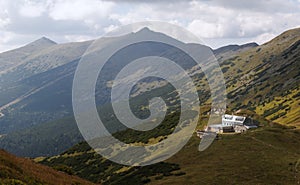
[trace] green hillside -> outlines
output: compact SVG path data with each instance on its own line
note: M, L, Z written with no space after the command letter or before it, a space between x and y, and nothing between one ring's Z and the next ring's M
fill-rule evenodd
M300 155L299 142L300 132L292 129L280 128L271 128L260 129L240 135L223 135L220 140L216 140L212 146L205 151L200 153L196 149L199 143L199 139L195 138L181 151L168 161L179 164L181 170L187 174L180 177L165 178L157 182L153 181L152 184L199 184L199 182L205 184L296 184L300 181L299 167Z
M250 47L243 49L233 51L229 50L220 51L216 50L216 57L220 64L225 79L229 110L234 111L241 109L245 109L252 110L272 121L287 125L299 126L300 118L300 69L300 28L296 28L285 32L263 45ZM204 74L200 70L195 79L199 91L204 92L209 91L205 78L198 78ZM210 99L203 104L210 105Z
M10 152L16 155L21 156L33 157L34 156L49 156L54 155L63 151L68 147L68 148L74 145L83 140L83 139L78 129L74 118L69 117L66 118L38 125L34 127L11 133L0 138L1 147Z
M37 158L36 161L51 166L56 169L87 179L94 182L100 182L104 184L143 184L147 183L154 184L197 184L201 182L205 184L243 184L296 184L300 179L300 174L298 171L298 164L300 161L300 131L293 128L279 125L265 120L261 117L252 113L252 116L260 123L261 127L243 134L236 135L223 135L217 140L204 152L198 152L198 146L201 140L195 135L184 148L174 156L164 162L144 167L130 167L117 164L105 159L95 152L84 142L73 147L60 155L46 158ZM126 135L125 131L122 139L134 141L130 134Z
M227 88L228 97L230 100L230 105L234 110L238 110L240 108L244 108L252 110L272 121L287 125L299 126L300 116L300 101L299 97L300 89L300 54L300 28L287 31L270 41L264 44L245 51L224 61L221 61L221 66L225 72L225 77Z

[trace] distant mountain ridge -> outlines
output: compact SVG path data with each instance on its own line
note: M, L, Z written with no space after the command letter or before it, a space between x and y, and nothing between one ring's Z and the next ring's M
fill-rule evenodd
M0 54L0 76L5 73L11 70L30 55L32 55L36 52L50 47L55 45L57 44L53 41L44 37L41 38L26 45L19 48L1 53Z
M218 48L214 50L214 54L218 55L222 53L224 53L230 51L235 51L244 49L249 48L247 49L252 48L260 45L256 44L258 43L252 42L250 43L249 43L241 45L229 45Z
M56 44L45 37L38 40L23 47L7 53L0 54L0 59L6 60L5 57L15 56L21 50L28 47L33 48L38 45L45 45L45 48L32 51L32 54L19 58L13 58L8 71L8 67L0 63L0 69L3 68L0 77L1 84L0 85L0 111L5 115L0 118L1 125L0 128L0 133L5 133L28 127L32 125L41 123L72 115L71 96L73 78L78 62L83 54L92 43L93 41L80 42L76 43ZM168 40L171 42L184 44L166 35L146 29L143 29L137 32L118 37L110 38L102 38L97 41L93 47L93 51L89 50L89 52L96 52L106 44L115 44L133 38L142 38L146 36L152 36L162 40ZM158 43L155 49L150 42L148 46L140 47L138 52L132 49L129 51L135 55L142 55L150 51L155 55L165 54L160 50L167 50L165 45ZM96 95L101 104L107 103L106 90L98 90ZM124 60L116 59L122 62L117 65L108 66L109 72L106 73L106 78L112 75L111 71L119 70L122 65L124 65ZM123 51L123 59L130 60L126 55ZM198 45L199 48L207 46ZM23 119L13 120L18 117ZM185 60L180 63L186 64ZM99 94L100 91L103 92L103 95ZM170 55L168 52L164 55Z

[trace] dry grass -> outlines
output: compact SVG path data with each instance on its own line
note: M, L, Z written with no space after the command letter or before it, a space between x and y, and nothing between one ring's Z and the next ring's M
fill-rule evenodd
M37 184L60 185L70 185L77 184L92 185L93 183L87 181L75 176L68 175L62 172L58 172L51 168L40 164L36 164L36 163L29 159L16 157L8 153L3 150L0 150L0 178L0 182L3 182L5 184L12 184L16 182L27 184Z

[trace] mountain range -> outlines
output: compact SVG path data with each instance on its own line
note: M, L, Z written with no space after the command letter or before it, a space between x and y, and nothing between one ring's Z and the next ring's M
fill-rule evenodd
M1 72L0 80L6 83L1 83L0 92L1 105L0 112L4 114L0 119L0 133L2 141L0 146L18 155L26 156L52 155L58 153L82 140L72 116L72 104L71 96L73 76L80 57L85 52L92 41L76 43L58 44L46 38L42 38L23 47L0 54L0 60L5 62L0 62ZM280 35L269 42L259 46L255 42L239 46L235 45L226 46L213 51L220 64L226 80L229 109L236 110L244 108L254 111L282 124L299 125L299 119L299 68L298 55L300 38L298 29L293 29ZM209 87L201 69L195 69L193 77L199 91L202 106L209 106ZM141 93L148 89L164 89L167 84L153 81L140 83L136 91ZM153 35L169 40L174 39L162 34L147 29L143 29L139 32L114 39L115 43L130 36L147 35ZM110 88L98 90L103 94L98 96L99 106L108 103L107 93ZM31 145L35 147L42 146L44 142L51 143L49 151L39 152L26 145ZM150 49L154 46L139 47L140 53L147 52L162 52L162 47L155 46L156 50ZM164 53L170 56L180 58L182 64L187 63L183 57L173 53ZM121 63L120 66L111 66L108 73L122 67ZM66 143L65 147L56 147L61 142ZM199 50L207 46L199 45ZM47 133L41 134L43 130L47 130ZM186 64L187 69L193 67ZM19 148L18 143L24 146ZM60 119L67 120L69 121L60 121ZM114 41L105 41L111 43ZM38 139L40 144L36 143ZM31 151L35 151L33 155Z
M112 184L121 184L130 179L134 183L173 184L188 181L191 185L197 182L210 183L229 183L250 182L247 184L261 184L265 182L272 184L294 184L299 181L298 166L300 155L299 145L300 139L299 129L300 125L300 27L283 33L268 42L261 45L254 43L224 46L215 50L203 45L183 44L187 47L194 47L199 50L208 49L215 54L225 78L227 95L227 113L240 114L250 117L261 125L258 129L236 136L226 135L216 142L206 151L200 154L197 150L198 138L194 135L190 142L175 156L169 160L156 166L152 166L140 168L131 168L110 162L98 155L84 142L75 122L72 109L72 84L75 71L79 61L93 41L59 44L44 37L20 48L0 54L0 147L16 155L26 157L39 157L35 161L67 173L77 175L95 183ZM110 101L107 97L112 87L101 81L97 82L101 88L96 90L96 99L99 113L108 122L108 126L116 137L124 140L129 143L140 142L146 143L165 138L170 134L178 119L178 107L179 103L174 87L161 79L154 78L141 81L135 86L132 92L131 101L135 114L143 118L150 114L144 108L151 97L162 96L171 107L167 117L155 133L146 132L140 133L124 128L112 113ZM209 87L206 77L199 67L190 64L188 58L163 45L155 45L148 43L130 48L111 60L111 64L106 67L107 71L104 75L108 81L132 58L128 57L129 52L133 58L149 53L158 56L163 56L178 60L185 70L190 71L198 92L201 105L201 114L197 129L201 129L207 124L211 103ZM135 33L114 38L101 38L92 53L106 44L116 44L127 39L145 36L153 36L173 42L180 42L168 36L145 28ZM94 161L93 165L88 165L90 161ZM2 152L1 156L10 155ZM138 76L137 72L132 76Z

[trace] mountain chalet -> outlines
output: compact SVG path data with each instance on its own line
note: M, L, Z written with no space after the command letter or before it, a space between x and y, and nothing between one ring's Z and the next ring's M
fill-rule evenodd
M220 133L227 133L231 132L240 133L247 131L249 129L253 128L257 128L257 126L251 123L252 119L248 119L247 117L233 115L225 114L223 115L222 116L222 122L221 124L217 124L209 125L205 128L204 132L198 130L197 133L197 134L200 138L203 134L205 132L214 132L219 134ZM248 123L250 122L245 120L251 120L250 123Z

